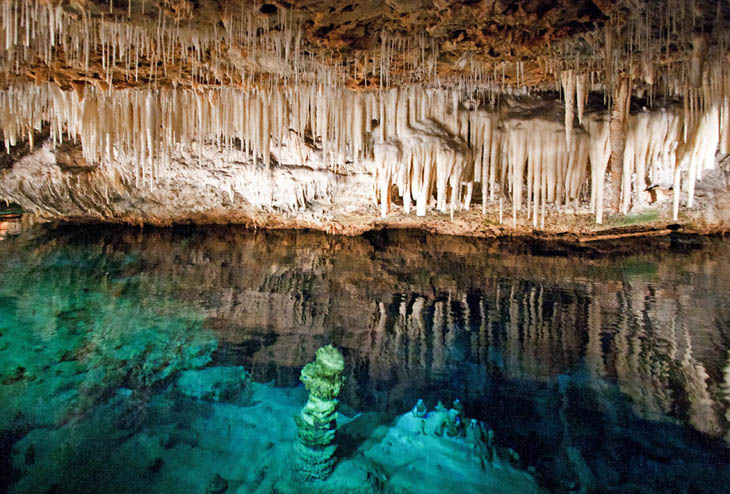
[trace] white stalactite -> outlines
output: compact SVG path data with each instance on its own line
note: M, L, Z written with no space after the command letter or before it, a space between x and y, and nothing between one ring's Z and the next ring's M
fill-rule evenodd
M566 149L570 149L572 145L573 125L575 114L576 90L576 78L573 69L561 72L561 81L564 93L565 103L565 139ZM579 102L579 110L581 114L583 105Z
M543 225L548 212L566 207L578 208L583 188L590 186L590 205L598 223L603 221L603 191L610 146L605 114L583 111L585 78L572 76L578 91L572 91L566 74L566 94L578 102L578 117L584 127L566 126L547 113L517 113L511 115L488 102L462 104L460 91L409 88L357 93L338 86L308 84L264 89L131 89L104 91L89 86L77 91L63 91L53 84L14 86L0 93L0 122L3 140L7 151L45 124L50 129L50 140L55 146L69 140L80 141L86 162L122 172L128 166L138 186L154 187L171 156L183 149L198 150L193 154L201 157L205 145L212 144L225 155L239 148L256 167L274 167L273 156L286 146L299 166L322 168L338 174L370 170L373 176L373 199L383 217L393 210L394 192L403 199L403 212L424 216L430 208L453 215L471 207L474 190L480 191L483 213L490 201L510 199L514 225L521 213L536 226ZM658 183L674 183L677 199L680 188L688 191L687 205L691 208L695 181L701 179L703 171L713 167L716 149L727 145L728 104L723 92L717 103L699 109L686 141L682 143L683 111L670 107L628 115L623 165L622 212L643 203L646 188ZM519 104L506 98L503 105Z

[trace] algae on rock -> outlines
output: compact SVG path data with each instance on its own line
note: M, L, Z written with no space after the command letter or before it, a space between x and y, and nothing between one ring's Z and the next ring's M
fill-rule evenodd
M335 442L338 396L344 381L342 374L344 367L343 355L331 344L317 350L315 361L309 363L302 370L300 379L309 392L309 400L295 419L298 431L298 440L295 445L298 460L298 471L307 479L326 479L333 469L335 460L334 454L337 447Z

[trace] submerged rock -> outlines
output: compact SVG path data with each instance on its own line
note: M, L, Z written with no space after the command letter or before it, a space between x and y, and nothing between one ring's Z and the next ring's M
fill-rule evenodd
M228 487L228 481L223 478L218 474L215 474L209 483L206 489L206 494L221 494L227 491Z
M422 399L419 399L418 401L412 410L412 412L413 416L419 418L424 418L425 417L427 413L427 409Z
M148 473L159 473L162 468L164 465L164 461L161 457L157 457L148 465L147 470Z
M175 388L178 392L196 399L217 402L232 402L241 400L248 403L251 397L250 380L250 375L242 366L232 366L230 367L213 367L200 370L191 370L182 372L176 383Z

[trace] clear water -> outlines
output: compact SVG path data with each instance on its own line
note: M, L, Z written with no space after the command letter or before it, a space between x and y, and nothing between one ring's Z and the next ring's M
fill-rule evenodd
M373 437L422 397L430 408L460 398L466 415L487 422L499 445L520 454L514 468L529 469L544 492L730 492L730 242L717 239L666 238L583 248L573 253L557 245L483 241L400 231L348 238L309 232L251 232L234 228L151 229L41 226L4 236L0 250L0 491L38 493L127 492L216 492L215 474L227 480L227 492L447 492L433 483L396 484L399 452L393 450L393 462L366 460L372 439L341 433L340 462L334 473L359 460L361 477L351 476L348 491L327 483L281 483L294 432L292 416L307 400L298 375L320 346L333 342L345 355L346 383L340 400L344 421L368 416ZM212 376L226 387L214 399L183 390L182 376ZM239 365L251 374L253 392L238 392ZM479 492L479 488L454 481L450 492Z

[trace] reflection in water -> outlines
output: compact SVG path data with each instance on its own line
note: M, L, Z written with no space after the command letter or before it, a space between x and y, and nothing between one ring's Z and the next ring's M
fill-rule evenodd
M689 238L655 239L639 255L596 260L586 257L524 255L526 246L408 232L385 232L357 238L334 237L308 232L254 233L232 228L149 230L68 228L36 229L6 244L0 259L0 277L17 281L1 294L13 298L19 312L36 313L44 308L25 306L17 293L44 294L57 316L36 315L58 321L66 306L84 304L89 311L109 311L104 305L72 300L76 293L116 291L110 301L133 297L142 304L142 316L127 310L125 331L152 326L143 313L184 318L162 326L175 336L174 324L201 335L197 344L202 349L213 334L220 344L212 357L215 363L247 366L257 380L296 386L300 369L323 344L333 342L345 352L347 381L342 401L356 409L403 413L421 396L428 401L462 399L468 415L486 420L530 462L556 478L575 478L583 485L630 484L648 473L666 475L665 467L685 472L672 462L679 456L702 476L727 451L717 442L702 446L703 437L730 440L730 243L706 239L699 250ZM156 369L165 369L166 353L181 351L163 346L159 355L143 346L142 355L125 356L124 366L141 360ZM92 341L76 352L112 348L98 327ZM79 269L47 271L71 258ZM704 435L688 439L682 429L687 424ZM55 324L37 338L48 339L60 328ZM680 437L658 447L659 436ZM98 358L107 362L115 356L102 353ZM133 372L117 362L124 376Z
M725 401L727 405L727 410L725 416L726 421L730 424L730 351L728 351L728 359L726 364L723 370L724 377L724 381L722 386L723 394ZM730 443L730 432L725 436L726 442Z
M19 235L23 229L24 226L23 215L19 214L4 214L0 213L0 241L3 240L9 236Z

